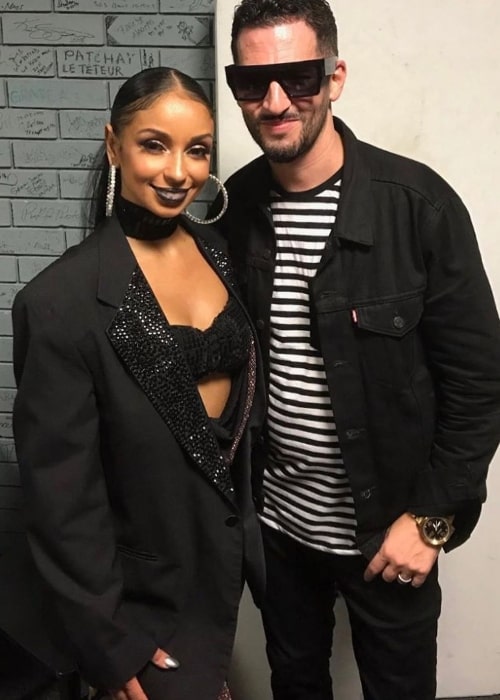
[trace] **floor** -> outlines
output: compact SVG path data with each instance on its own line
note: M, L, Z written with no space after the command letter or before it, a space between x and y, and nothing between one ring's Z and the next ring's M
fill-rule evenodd
M500 693L492 696L478 696L462 698L443 698L439 700L500 700ZM53 690L39 696L38 698L34 698L33 700L59 700L59 696L57 692Z

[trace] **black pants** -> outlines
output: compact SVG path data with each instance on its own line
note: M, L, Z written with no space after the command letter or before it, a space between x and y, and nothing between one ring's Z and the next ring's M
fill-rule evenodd
M333 696L329 666L335 622L334 603L339 592L344 597L349 614L354 652L360 675L365 700L435 700L436 687L437 623L440 611L441 599L436 566L421 588L386 582L380 577L369 583L364 582L363 575L367 562L363 556L340 556L313 550L268 527L263 526L268 580L266 601L262 612L267 641L267 653L272 672L272 685L274 700L332 700Z

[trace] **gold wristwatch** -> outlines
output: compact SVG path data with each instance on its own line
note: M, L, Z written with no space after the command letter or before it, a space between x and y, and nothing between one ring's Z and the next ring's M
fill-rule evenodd
M415 521L418 529L422 538L425 543L434 546L442 546L449 540L454 531L453 522L454 516L419 516L411 514Z

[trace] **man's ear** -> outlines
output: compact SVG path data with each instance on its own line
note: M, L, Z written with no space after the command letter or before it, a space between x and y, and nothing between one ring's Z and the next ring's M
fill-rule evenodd
M336 63L336 68L334 73L330 76L330 80L329 84L330 88L330 101L333 102L337 100L341 96L345 82L347 74L346 64L344 60L338 59Z
M106 151L108 159L109 164L112 165L118 166L119 162L117 140L112 127L110 123L105 124L105 139Z

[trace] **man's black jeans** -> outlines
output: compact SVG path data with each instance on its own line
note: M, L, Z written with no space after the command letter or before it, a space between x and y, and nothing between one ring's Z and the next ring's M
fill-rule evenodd
M436 566L421 588L386 582L380 577L369 583L364 582L363 575L367 562L363 556L334 555L311 549L268 527L263 526L268 580L263 616L267 640L267 652L272 671L272 685L274 700L333 700L332 683L329 670L334 624L334 603L339 593L344 597L349 614L354 652L358 666L365 700L435 700L436 687L437 623L440 611L441 599Z

